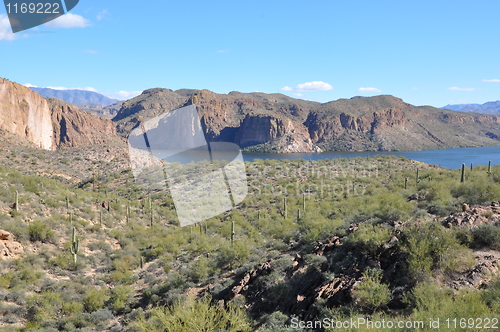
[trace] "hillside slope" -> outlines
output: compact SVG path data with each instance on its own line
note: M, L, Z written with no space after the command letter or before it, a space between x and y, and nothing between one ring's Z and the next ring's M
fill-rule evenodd
M284 152L353 151L365 150L371 151L419 150L476 146L498 145L500 134L500 117L444 110L428 106L417 107L409 104L396 97L385 95L373 97L357 97L349 99L341 99L324 104L291 98L280 94L248 93L231 92L227 95L219 94L206 90L181 90L175 91L157 88L144 91L143 94L124 103L114 120L117 124L118 133L125 136L140 122L177 108L193 104L197 105L203 128L209 141L222 141L233 142L250 151Z

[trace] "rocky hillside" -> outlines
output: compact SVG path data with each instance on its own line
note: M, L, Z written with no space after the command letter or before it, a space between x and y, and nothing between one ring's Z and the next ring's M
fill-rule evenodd
M113 144L119 140L116 134L116 128L113 122L108 119L99 118L87 112L81 110L71 104L62 101L58 99L48 98L51 111L52 122L54 127L53 144L56 148L65 147L74 147L90 145L108 145Z
M57 99L46 99L30 89L21 85L4 79L0 79L0 128L26 139L42 149L52 150L63 147L75 147L91 145L123 145L123 139L117 136L114 123L107 119L99 118L72 105Z
M248 93L231 92L227 95L217 94L207 90L173 90L156 88L144 91L142 95L125 102L114 120L121 135L126 136L138 123L179 107L194 104L198 106L202 124L208 140L233 142L250 151L285 152L354 151L367 150L374 151L419 150L474 146L497 145L500 134L500 118L496 116L457 112L426 106L419 107L411 105L398 98L387 95L372 97L356 97L349 99L341 99L324 104L291 98L280 94Z
M0 79L0 128L4 129L27 139L43 149L53 149L53 126L51 118L51 112L47 101L42 97L28 88L1 78Z

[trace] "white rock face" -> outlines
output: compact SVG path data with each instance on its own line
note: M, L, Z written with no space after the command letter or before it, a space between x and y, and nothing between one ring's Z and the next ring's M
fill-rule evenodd
M19 84L0 78L0 128L4 129L20 136L34 143L41 148L51 150L55 148L53 144L53 128L50 109L46 100L42 97L28 88Z

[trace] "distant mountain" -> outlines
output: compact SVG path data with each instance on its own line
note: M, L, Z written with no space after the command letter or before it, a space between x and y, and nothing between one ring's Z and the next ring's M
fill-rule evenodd
M176 90L156 88L147 90L140 95L123 103L122 107L114 119L119 134L125 137L140 123L174 109L193 104L198 106L201 123L208 141L222 141L235 143L248 151L273 152L363 151L371 151L424 150L460 147L496 145L500 144L500 117L491 115L475 114L445 110L428 106L417 107L409 104L398 98L388 95L383 95L372 97L357 97L321 103L296 99L280 94L250 93L231 92L227 94L219 94L206 90Z
M448 109L456 111L469 112L488 114L500 114L500 100L497 101L484 103L485 104L465 104L447 105L441 108L444 109Z
M58 90L49 88L45 88L31 87L32 90L38 93L42 96L48 98L56 98L67 102L73 104L82 104L78 106L80 107L83 105L93 104L101 105L104 107L111 105L119 101L118 100L109 98L101 94L95 92L83 90Z

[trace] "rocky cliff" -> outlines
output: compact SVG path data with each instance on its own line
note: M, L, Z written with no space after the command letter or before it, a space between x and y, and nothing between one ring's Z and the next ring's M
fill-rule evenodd
M208 141L222 141L233 142L248 149L258 146L266 151L301 152L319 151L310 138L307 128L303 124L308 114L318 103L293 99L280 94L271 94L257 93L247 94L236 92L232 92L226 95L217 94L208 90L182 90L174 91L166 89L151 89L143 92L143 94L125 103L119 113L114 119L117 123L118 130L123 136L127 136L131 129L137 126L139 122L180 107L193 104L197 106L201 122Z
M51 117L51 112L47 101L42 97L28 88L1 78L0 79L0 127L10 132L18 135L32 142L43 149L53 149L53 127Z
M53 146L58 148L65 147L76 147L90 145L109 145L114 143L118 138L116 135L116 128L114 124L111 120L97 117L87 112L83 111L72 105L57 99L49 98L48 101L51 111L51 115L53 126Z
M123 139L116 135L116 128L114 123L110 120L99 118L72 105L57 99L46 99L30 89L16 83L0 78L0 128L17 135L33 143L40 148L52 150L62 147L75 147L98 144L103 145L119 144Z

